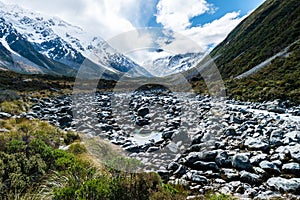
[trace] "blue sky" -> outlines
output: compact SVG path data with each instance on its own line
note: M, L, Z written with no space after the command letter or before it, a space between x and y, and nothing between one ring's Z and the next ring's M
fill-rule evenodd
M193 19L192 20L194 26L195 26L211 22L213 20L220 18L227 13L235 11L240 11L240 15L243 16L248 14L248 13L256 8L264 2L264 0L212 0L208 2L214 5L216 9L217 9L215 13L213 14L206 13Z
M250 12L252 11L264 2L266 0L208 0L207 2L213 5L213 8L215 8L215 13L205 13L199 16L195 17L191 19L192 25L193 26L197 26L212 22L212 21L220 18L226 14L232 12L236 11L240 11L240 15L242 16L246 15ZM160 0L152 0L156 2L151 8L150 8L154 14L150 19L149 21L145 22L145 26L156 27L162 27L162 25L157 23L156 21L156 17L155 15L157 12L156 6L159 1Z

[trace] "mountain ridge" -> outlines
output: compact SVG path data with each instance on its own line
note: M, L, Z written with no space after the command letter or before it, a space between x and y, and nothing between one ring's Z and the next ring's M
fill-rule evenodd
M75 76L80 66L87 60L88 63L94 63L93 69L97 71L97 67L104 72L104 77L109 79L112 77L116 79L124 74L131 76L151 76L151 74L123 54L119 53L101 38L90 35L83 31L80 27L74 26L56 17L51 17L23 9L17 6L7 6L2 3L0 10L0 24L1 30L0 34L1 48L3 50L2 61L2 65L6 65L6 68L11 68L15 71L29 73L33 71L41 73L45 73ZM30 70L25 66L31 66ZM19 62L20 68L16 66ZM23 67L20 66L24 63Z

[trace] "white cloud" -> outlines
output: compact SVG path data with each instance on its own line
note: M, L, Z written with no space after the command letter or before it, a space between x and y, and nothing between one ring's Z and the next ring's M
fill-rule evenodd
M120 34L115 37L114 37L107 41L110 45L122 53L126 54L137 51L152 48L154 43L154 39L155 37L151 31L152 30L144 29L137 29L132 31L131 31Z
M7 4L16 4L20 6L28 9L33 10L50 15L54 15L72 24L77 25L83 28L87 31L100 36L105 39L111 38L112 37L123 32L133 30L137 24L133 25L130 20L130 18L134 18L138 19L135 13L139 14L141 5L139 0L113 0L115 1L107 0L53 0L49 1L33 0L0 0Z
M164 28L180 33L193 40L199 45L201 49L206 50L212 45L215 45L221 42L228 35L231 30L238 25L243 18L240 18L240 13L236 12L228 13L219 19L206 24L194 27L190 27L192 18L199 16L206 13L210 14L216 11L216 8L211 5L205 0L160 0L157 6L158 13L157 14L157 22L162 24ZM176 46L183 51L186 50L186 45L180 41L173 40L175 44L169 44L171 45Z
M211 6L204 0L160 0L157 6L158 13L157 14L157 22L162 24L165 28L174 30L175 31L182 30L190 26L190 19L193 17L198 16L205 13L209 11Z
M201 48L205 50L211 45L215 45L223 41L230 32L246 17L240 17L240 13L238 12L231 12L233 13L228 13L219 19L215 20L210 23L204 24L203 26L195 27L181 31L182 34L185 35L193 40L198 43Z

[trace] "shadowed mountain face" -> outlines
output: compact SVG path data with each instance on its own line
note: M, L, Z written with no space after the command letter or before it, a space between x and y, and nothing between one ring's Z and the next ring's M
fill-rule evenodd
M116 79L125 73L131 77L142 76L151 76L148 72L130 59L109 46L109 44L99 37L91 36L80 28L69 24L57 18L50 17L22 9L16 6L7 6L1 3L0 14L0 67L23 73L40 73L64 75L71 76L75 76L81 65L86 62L91 66L90 68L96 71L103 71L103 78L112 79Z

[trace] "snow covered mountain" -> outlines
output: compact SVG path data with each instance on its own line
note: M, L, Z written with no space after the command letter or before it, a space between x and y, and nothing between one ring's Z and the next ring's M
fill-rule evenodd
M203 53L186 53L184 54L178 54L156 59L156 60L149 62L145 64L145 68L152 74L159 77L167 76L173 74L183 72L188 70L194 67L200 62L203 57Z
M21 8L17 6L6 5L0 2L0 67L23 73L43 73L75 76L79 68L84 62L89 64L93 70L105 70L104 78L112 79L116 79L125 73L128 76L134 77L139 76L151 76L151 74L127 57L113 49L109 44L99 37L91 36L79 27L74 26L58 18L44 15Z

